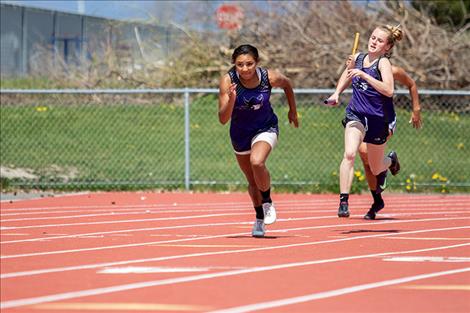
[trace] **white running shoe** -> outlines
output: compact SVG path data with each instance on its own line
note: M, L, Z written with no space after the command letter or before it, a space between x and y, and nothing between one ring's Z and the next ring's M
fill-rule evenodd
M264 223L267 225L273 224L276 220L276 213L274 205L271 203L263 203L262 205L264 213Z
M252 236L255 237L264 237L265 233L265 225L263 220L261 219L256 219L254 225L253 224Z

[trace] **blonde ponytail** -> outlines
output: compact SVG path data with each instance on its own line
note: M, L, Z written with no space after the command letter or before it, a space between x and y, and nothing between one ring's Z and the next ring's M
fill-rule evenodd
M390 31L393 43L402 40L403 36L403 32L399 23L398 25L394 26L386 25L386 26L389 30Z
M392 54L392 49L396 42L397 42L403 39L404 33L401 28L401 24L395 25L397 26L385 25L379 26L379 30L380 29L388 33L388 35L387 40L390 45L391 46L389 51L384 55L388 58L390 58Z

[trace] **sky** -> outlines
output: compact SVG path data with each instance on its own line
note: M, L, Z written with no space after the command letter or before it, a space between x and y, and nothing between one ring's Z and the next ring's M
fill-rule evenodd
M114 19L140 19L144 20L149 18L150 11L154 16L160 12L164 15L165 11L174 10L182 12L189 8L191 3L194 3L198 1L183 1L141 0L128 1L98 0L70 0L66 1L24 0L0 0L1 3L5 3L38 8L88 15ZM199 1L209 3L214 6L230 1L206 1Z
M198 27L202 29L215 26L215 12L218 7L223 4L238 1L224 0L123 0L119 1L115 0L30 0L0 0L1 3L15 4L17 5L58 11L112 19L126 20L153 21L157 20L161 25L165 25L173 23L180 24L185 24L185 21L191 21L191 14L202 14L206 15L206 12L211 11L214 17L214 21L209 22L214 25L205 24L197 25L198 23L193 20L192 27ZM262 8L269 5L266 0L251 0L250 2L256 6ZM356 0L352 2L356 4L360 3L363 4L373 0Z
M60 1L28 0L1 0L2 3L14 4L18 5L45 9L54 10L71 13L79 13L87 15L109 18L116 19L144 19L148 17L147 10L155 5L157 1L143 1L139 0L135 1L116 1L86 0L78 1L76 0ZM162 3L167 1L158 1Z

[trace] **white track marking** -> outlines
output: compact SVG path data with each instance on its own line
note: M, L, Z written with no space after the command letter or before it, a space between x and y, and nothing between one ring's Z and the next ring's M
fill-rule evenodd
M67 219L73 218L75 219L80 218L84 218L102 216L110 216L135 215L143 215L154 216L158 214L174 214L176 213L183 214L198 212L198 213L205 212L205 213L210 212L213 214L214 210L201 210L183 211L185 212L177 211L150 211L146 211L116 212L93 214L73 215L46 217L22 218L8 219L4 219L0 222L4 223L11 222L42 220ZM250 209L243 208L245 209L227 210L223 210L226 214L229 211L236 211L241 213L229 213L234 215L236 214L240 215L247 214L252 215L253 211ZM286 211L290 214L297 213L302 214L306 214L305 210L298 210L290 209ZM331 213L332 211L330 207L329 209L321 210L315 209L315 213ZM24 226L17 226L19 227L44 227L49 225L36 224L38 225ZM75 225L77 224L53 224L55 225L64 226ZM454 211L460 213L465 213L468 211ZM15 228L16 226L11 226L11 228ZM165 220L165 217L161 218Z
M44 296L5 301L0 304L0 308L4 309L55 301L65 300L89 296L93 296L143 288L197 281L246 274L312 265L355 260L393 254L388 252L337 258L288 263L245 269L231 270L223 272L203 274L190 276L142 282L76 291L62 293ZM288 299L263 303L255 304L261 308L269 308L269 303L273 307L314 300L317 298L306 300L308 297L317 296L321 294L322 298L340 295L346 293L355 292L379 287L422 279L465 272L470 271L470 267L459 269L401 278L387 281L350 287L322 293ZM404 252L394 252L398 254ZM238 311L241 312L250 312L248 311Z
M110 214L118 212L121 213L130 213L128 211L132 211L139 210L139 212L146 211L150 210L152 214L169 213L182 213L205 212L214 212L214 208L202 209L192 209L186 210L180 209L176 209L169 207L156 208L154 207L125 207L120 206L116 208L104 209L95 209L91 208L74 210L76 209L65 210L57 209L60 211L43 211L45 210L36 211L35 212L33 208L26 212L10 213L0 214L0 216L36 215L49 215L53 214L74 213L79 213L81 212L90 213L107 212L102 214ZM224 211L251 211L250 207L246 206L236 206L238 207L224 208Z
M13 255L6 255L0 256L0 259L9 259L14 258L36 256L78 252L89 251L96 251L108 249L123 248L169 243L197 240L228 237L233 236L242 236L248 233L244 232L242 233L225 234L200 237L196 237L162 241L155 241L121 245L103 246L90 248L86 248L65 250L60 250L43 252L29 253ZM356 224L345 224L329 225L306 227L278 230L274 230L271 232L279 232L283 233L294 230L321 229L335 227L349 227L354 226L371 225L368 223L360 223ZM466 220L469 218L465 218L448 218L428 219L401 221L386 221L381 224L407 223L414 222L412 223L433 221L456 220ZM403 232L399 233L394 233L394 235L401 234L408 234L411 232ZM470 228L465 226L463 227L458 227L458 229L463 228ZM215 224L205 224L213 227ZM380 223L374 223L374 225L378 225ZM415 231L414 233L422 231Z
M122 205L118 204L110 205L76 205L37 207L9 208L2 208L2 212L19 211L29 212L35 210L48 211L58 209L85 209L98 210L103 209L116 210L125 209L172 208L183 212L186 208L193 209L197 207L212 208L251 208L251 202L239 201L240 202L188 203L178 203L130 205ZM451 198L453 205L462 205L469 208L468 201L469 197L463 197L453 196L446 198L439 197L435 198L427 196L423 197L413 196L413 207L425 207L425 208L444 205L448 205ZM275 201L276 205L281 207L285 206L300 205L311 207L321 204L337 205L337 199L312 199L310 200L285 200ZM385 201L393 201L393 205L387 206L392 208L400 206L409 208L411 199L404 197L386 197ZM354 199L353 207L365 205L370 205L371 200L364 198Z
M121 233L127 234L133 232L149 231L164 230L176 229L187 228L204 227L225 226L234 225L247 224L252 225L252 222L229 222L225 223L220 223L200 224L196 224L173 226L160 227L129 229L120 230L112 231L104 231L89 233L76 234L56 237L44 238L44 237L19 240L6 241L0 242L2 244L7 244L25 242L43 241L47 239L49 241L53 239L75 238L79 238L87 236L101 235L118 234L125 235Z
M252 222L231 222L229 223L223 223L201 224L185 225L165 227L144 228L136 229L119 230L115 231L75 234L57 237L50 237L46 239L48 240L70 238L76 238L84 236L89 236L109 234L144 231L155 230L175 229L180 228L203 227L217 226L240 225L247 224L252 225ZM326 216L319 216L309 217L295 218L279 219L279 221L298 221L305 220L328 219L338 218L332 215L328 215ZM43 236L38 238L22 239L16 240L4 241L0 242L0 244L8 244L24 242L40 241L44 241L45 239ZM373 223L350 224L351 226L364 225L369 225L369 226L395 222L405 222L416 221L414 220L410 220L406 221L402 220L398 221L380 221L378 220ZM442 219L423 219L419 221L429 221L440 220ZM297 228L295 229L289 229L291 230L310 229L312 228ZM361 215L352 215L352 217L361 217ZM5 230L11 230L16 229L13 227ZM326 227L330 227L327 224Z
M399 256L395 257L386 258L382 259L385 261L404 262L435 262L442 263L446 262L453 263L469 263L470 261L470 257L453 257L431 256L407 256L405 257Z
M36 217L23 218L7 219L2 219L2 223L10 222L25 221L45 220L64 219L70 219L94 217L103 216L108 216L131 215L151 214L154 212L150 212L139 210L141 211L119 212L98 213L92 214L71 215L61 216ZM63 213L70 213L68 212L60 212Z
M120 212L138 210L152 210L152 213L179 213L202 212L212 212L216 209L224 209L224 211L252 211L250 204L242 204L232 205L228 207L221 205L213 206L209 204L202 209L197 209L190 207L174 207L169 205L161 206L150 205L140 206L114 206L107 208L100 208L100 206L77 209L79 207L70 207L70 209L64 208L22 208L14 209L22 212L10 213L4 213L0 214L1 217L8 216L48 214L76 213L83 212L89 213L104 212ZM399 204L394 202L393 204L387 206L387 209L400 210L422 210L422 208L444 211L451 210L470 209L468 202L453 202L451 208L443 207L444 204L448 204L448 202L438 203L420 203L409 209L410 203ZM311 211L313 206L315 211L319 210L326 210L331 211L332 207L336 207L336 201L331 201L328 203L308 203L282 204L276 203L276 207L287 211L294 210ZM351 206L354 208L370 205L370 201L365 201L359 202L355 201ZM13 209L2 209L3 213Z
M155 211L145 210L136 211L133 209L128 212L123 212L124 210L102 213L71 215L51 216L33 217L29 217L6 219L1 220L2 224L13 222L20 222L42 220L76 219L81 218L114 216L137 215L152 215L174 213L180 214L210 212L214 212L214 209L200 210L187 210L183 212L176 210ZM394 208L392 212L382 212L380 216L402 216L425 215L433 215L440 214L449 215L465 213L470 213L470 209L462 211L462 208L455 206L451 209L447 209L443 208L438 210L434 209L425 212L408 209L407 210ZM294 208L287 208L277 207L285 213L292 214L305 214L306 212L298 207ZM316 207L313 212L308 205L309 213L331 213L332 211L330 206L322 208ZM236 211L246 214L252 214L252 210L245 208L238 209L224 209L225 213ZM71 213L75 211L60 211L58 212L47 212L47 214ZM46 225L36 224L38 225L24 226L17 226L19 227L44 227L50 225ZM11 215L32 215L29 213L19 213ZM392 213L397 211L405 211L405 213ZM82 211L86 213L91 211ZM63 224L65 225L73 225L71 224ZM10 227L15 228L16 226L12 226ZM57 224L61 226L62 224Z
M359 285L343 288L300 296L259 303L213 311L209 313L243 313L269 309L317 300L322 299L340 296L342 295L360 292L366 290L401 284L414 281L438 277L442 276L451 275L468 272L470 271L470 267L464 268L438 272L404 277L394 279Z
M210 256L216 255L231 254L250 252L265 250L269 250L281 248L292 248L289 244L288 246L282 246L270 247L230 250L210 252L197 253L160 257L113 262L101 263L55 268L17 272L2 274L0 278L4 279L9 278L28 276L59 272L90 269L112 266L131 264L163 261L187 258ZM470 243L465 243L463 244L458 244L454 245L420 249L401 252L401 254L425 252L470 246ZM392 254L396 254L399 252L389 252Z
M325 228L329 228L333 226L337 227L346 226L367 226L382 225L400 223L430 222L434 221L455 220L469 220L469 217L450 217L446 218L430 218L426 219L406 220L396 220L376 221L372 223L368 222L355 224L346 224L328 225L316 226L304 227L300 227L285 229L270 230L269 232L272 233L281 232L279 233L287 232L303 230L318 229ZM402 234L406 234L406 231L401 233L395 233L395 235ZM356 217L353 214L352 217Z
M54 302L52 303L47 303L30 306L29 308L34 310L34 312L73 312L123 312L127 313L134 312L206 312L214 308L208 306L194 305L167 304L163 303L132 303L114 302L110 303L96 302L85 303L81 302L76 303L68 302Z
M435 290L456 291L470 291L470 285L405 285L398 288L404 289L425 290Z
M226 234L187 238L163 241L155 241L121 245L103 246L98 247L64 250L60 250L44 252L29 253L13 255L5 255L0 257L0 259L9 259L14 258L36 256L78 252L91 251L95 251L119 248L123 248L143 246L187 241L208 239L247 235L247 232L242 233ZM316 229L321 229L335 227L348 227L352 226L369 225L366 223L358 223L360 224L336 225L328 225L308 227L296 228L280 230L274 230L271 232L286 232L295 230ZM401 223L412 222L442 221L445 220L461 220L463 219L467 220L467 218L442 218L438 219L428 219L405 221L389 221L382 223L385 224ZM394 233L390 235L401 235L413 233L421 233L423 230L418 231ZM456 229L463 229L470 228L470 226L462 226L464 227L450 228L444 228L441 230ZM382 234L369 236L371 237L384 235ZM214 226L214 224L210 224L208 225ZM351 238L343 238L347 240ZM378 223L373 224L377 225Z
M453 237L455 238L447 237L393 237L395 238L390 238L388 239L401 240L415 240L434 241L470 241L470 237Z
M161 257L133 260L114 262L103 263L84 265L38 270L27 271L12 273L1 274L0 279L16 277L35 275L56 272L87 269L101 267L148 262L163 261L175 259L195 257L226 254L262 251L287 248L286 249L294 247L334 243L359 239L365 239L377 237L385 237L395 235L397 233L389 233L387 234L378 234L374 235L335 239L323 241L302 243L276 246L266 247L260 247L245 249L199 253L195 253L182 255ZM406 232L409 234L414 233L432 232L436 231L462 229L462 227L452 227L454 228L436 229L432 229ZM458 244L449 246L450 248L468 246L470 243L466 243L462 244ZM425 250L430 251L435 248L431 248L431 250ZM463 227L464 228L470 228L470 227Z
M217 270L224 269L222 270L232 269L244 269L248 267L223 267L219 266L203 267L170 267L166 266L162 267L150 266L128 266L126 267L108 267L101 270L97 271L97 273L102 274L127 274L132 273L136 274L159 273L170 273L193 272L208 272L213 270Z
M34 207L14 208L2 209L2 212L15 211L20 211L43 210L45 211L57 209L90 209L94 210L99 209L104 209L117 210L121 208L124 209L136 209L140 208L144 209L149 208L162 208L166 209L171 208L178 210L184 211L185 208L193 209L198 207L211 208L235 208L239 207L248 208L252 208L252 203L247 201L241 201L237 202L213 202L209 203L205 202L179 203L152 204L130 205L112 204L114 205L80 205L70 206L72 205L60 206ZM303 201L292 200L276 201L277 204L282 204L286 205L293 204L302 204L309 205L321 203L336 203L336 200L328 199L323 199L315 201L311 200Z
M203 215L196 215L176 217L144 218L146 219L119 220L115 220L95 222L64 223L62 224L41 224L22 226L2 226L0 230L23 229L41 228L50 227L81 226L107 224L132 223L136 222L161 221L187 219L226 216L247 215L253 212L245 210L245 212L237 213L226 213ZM442 213L444 212L424 212L402 213L388 213L380 215L383 217L397 217L427 215L437 215L452 216L456 214L470 214L470 210L468 211L457 211ZM337 216L330 215L324 216L319 216L309 217L313 219L331 218ZM102 214L108 216L123 215L127 215L127 213L112 213L108 214ZM294 220L297 218L280 218L276 221L287 221ZM41 220L58 219L62 219L62 217L55 217L49 218L43 217L45 218L36 218ZM84 216L71 216L65 218L74 218L89 217L94 215L90 215ZM332 210L326 210L324 211L315 211L315 213L330 213ZM30 219L18 219L14 221L28 221L36 219L34 218ZM296 213L300 213L305 214L305 212L297 211L290 211L289 214ZM152 213L144 212L134 213L137 214L148 215ZM3 225L4 224L13 220L2 220ZM352 215L352 217L360 217L363 215Z
M147 228L128 229L112 231L104 231L89 233L74 234L70 235L54 237L46 238L42 237L38 238L33 238L21 240L17 240L7 241L0 242L2 244L7 244L25 242L43 241L46 240L70 238L78 238L97 235L107 235L111 234L116 235L118 234L122 236L127 235L132 232L150 231L161 230L166 230L186 228L204 227L219 226L225 226L234 225L247 224L252 225L253 222L229 222L225 223L221 223L199 224L181 225L177 226L155 227ZM158 236L156 235L150 235L153 236ZM170 235L164 235L167 236L172 236Z
M143 219L123 220L116 220L96 222L84 222L76 223L60 224L38 225L24 226L12 227L8 227L11 229L25 229L38 228L53 227L74 226L95 225L110 224L131 223L144 222L159 221L176 220L180 220L200 218L207 218L227 216L246 215L246 213L223 213L219 214L210 214L200 215L184 216L176 217L154 218Z

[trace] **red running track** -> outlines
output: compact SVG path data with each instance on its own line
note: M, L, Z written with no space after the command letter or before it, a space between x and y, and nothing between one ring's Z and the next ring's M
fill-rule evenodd
M470 195L410 195L384 194L386 207L373 222L362 219L371 202L370 195L352 195L350 199L351 218L336 217L338 200L336 195L273 194L278 216L277 222L269 226L265 238L251 238L251 229L255 214L246 193L93 193L31 200L1 202L1 312L256 312L458 312L470 312Z

